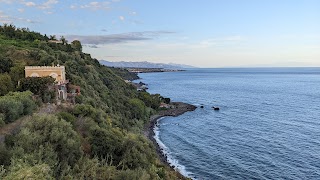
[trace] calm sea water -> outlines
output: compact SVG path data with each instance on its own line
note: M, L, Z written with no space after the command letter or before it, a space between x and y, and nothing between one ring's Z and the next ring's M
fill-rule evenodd
M199 106L204 104L204 109L198 109L175 118L171 117L161 119L156 130L157 137L159 142L167 154L170 162L178 168L181 173L195 179L320 179L320 68L254 68L252 69L197 69L179 72L140 74L141 80L148 84L150 93L159 93L164 96L170 97L173 101L182 101ZM220 106L220 111L213 111L211 106Z

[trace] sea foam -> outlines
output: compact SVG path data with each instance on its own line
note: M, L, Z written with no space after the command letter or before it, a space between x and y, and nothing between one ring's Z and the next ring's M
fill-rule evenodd
M158 122L166 117L161 117L163 118L158 119L156 125L153 130L155 135L154 136L155 139L162 152L166 158L166 159L170 166L173 166L175 170L176 170L184 176L187 177L191 178L196 180L196 178L194 177L192 172L187 171L185 166L181 164L179 164L179 161L173 157L172 153L171 153L169 148L160 140L160 133L159 126Z

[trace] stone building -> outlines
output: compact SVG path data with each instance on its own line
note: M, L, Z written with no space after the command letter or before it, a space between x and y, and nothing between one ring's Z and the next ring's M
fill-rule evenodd
M25 69L25 77L43 77L50 76L55 79L56 84L57 94L58 99L60 99L67 100L68 94L67 89L67 85L69 82L66 78L65 66L62 66L58 65L56 66L26 66Z
M67 83L66 79L65 66L61 66L57 65L58 66L26 66L25 69L25 76L28 77L41 77L50 76L55 79L57 84L65 84Z

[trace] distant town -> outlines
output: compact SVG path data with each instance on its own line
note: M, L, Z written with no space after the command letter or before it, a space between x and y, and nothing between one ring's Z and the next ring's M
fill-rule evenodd
M176 69L171 69L155 68L124 68L126 69L130 72L137 73L145 73L160 72L173 72L184 71L186 70Z

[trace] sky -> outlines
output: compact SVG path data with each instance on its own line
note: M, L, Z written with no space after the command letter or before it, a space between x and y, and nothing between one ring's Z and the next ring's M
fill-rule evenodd
M184 0L163 0L159 1L153 0L60 0L0 0L0 24L11 23L18 27L27 27L31 30L49 35L64 36L70 41L77 39L83 43L83 51L100 60L117 61L142 61L185 64L200 67L249 67L320 66L320 0Z

